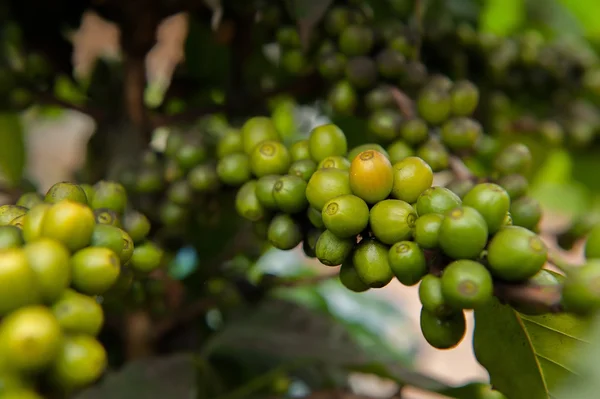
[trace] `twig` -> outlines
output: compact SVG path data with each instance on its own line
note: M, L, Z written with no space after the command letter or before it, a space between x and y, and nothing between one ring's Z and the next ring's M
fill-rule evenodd
M414 118L415 114L415 110L414 103L410 97L397 87L392 87L391 90L392 95L400 111L404 117L410 119Z
M456 179L461 180L474 180L475 178L473 174L459 157L455 156L450 156L449 161L449 166L451 170L455 175Z

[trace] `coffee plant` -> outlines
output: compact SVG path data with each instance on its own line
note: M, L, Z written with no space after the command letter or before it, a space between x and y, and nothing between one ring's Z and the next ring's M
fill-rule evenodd
M6 200L0 207L0 399L127 398L368 398L349 383L355 373L369 374L395 383L389 398L402 398L409 388L457 399L596 398L598 390L598 311L600 307L600 213L596 200L600 121L600 59L595 38L581 34L581 24L561 2L457 0L314 0L192 1L188 0L72 1L7 0L0 7L0 187ZM75 110L93 117L97 128L87 144L85 163L71 178L43 190L27 176L22 118L33 112L55 112L57 108ZM392 283L414 288L420 302L420 332L430 347L448 351L467 339L490 378L455 386L415 370L410 353L393 344L382 328L402 315L372 293ZM121 55L116 59L98 58L90 74L79 74L73 60L73 35L85 12L94 12L119 27ZM145 58L155 45L159 23L180 12L189 17L184 60L166 80L150 81ZM570 218L557 229L544 227L558 205ZM336 308L334 297L356 303L349 315ZM581 262L566 261L565 250L581 251ZM474 336L467 336L467 317L475 319ZM393 333L410 336L404 325ZM600 10L589 2L589 13Z

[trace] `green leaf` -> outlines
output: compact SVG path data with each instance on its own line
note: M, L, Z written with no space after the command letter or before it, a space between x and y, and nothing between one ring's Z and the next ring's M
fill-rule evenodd
M26 154L23 133L23 129L20 117L17 113L0 113L0 171L1 177L5 179L9 185L16 185L21 180L26 161Z
M83 105L86 101L86 97L82 90L74 84L74 83L70 78L65 75L60 75L55 79L54 88L54 92L57 98L65 101L75 105Z
M287 0L286 5L289 13L297 23L302 44L307 46L314 27L321 19L334 0Z
M585 31L585 35L591 38L596 38L600 37L600 24L597 23L600 18L600 3L596 0L560 0L560 3L572 13L578 20Z
M513 33L521 27L525 21L526 15L526 8L523 0L488 0L485 5L480 15L480 26L481 30L503 36Z
M206 345L203 353L207 356L214 354L228 355L255 361L259 359L277 360L281 365L292 364L298 367L320 365L374 374L426 390L435 391L443 391L452 388L445 384L415 371L397 361L385 351L367 351L353 339L345 326L326 314L308 309L291 302L273 299L265 301L251 309L244 309L237 318L229 322L222 331L213 337Z
M475 312L474 352L478 360L489 372L492 385L511 399L537 399L558 398L557 389L560 383L571 374L577 372L573 351L580 345L586 342L584 337L591 321L566 314L534 316L525 316L515 311L510 307L495 300L490 305Z
M193 356L189 354L179 354L168 357L155 358L132 361L117 372L111 372L97 385L80 393L75 399L157 399L170 398L193 399L197 398L196 377L196 367Z
M581 372L575 376L570 376L561 387L557 396L561 398L578 399L596 399L600 390L600 370L597 366L600 355L600 318L596 316L593 327L588 337L588 341L592 343L591 345L581 345L576 352L578 369Z
M568 36L581 38L583 35L583 31L577 19L566 7L557 0L526 0L527 12L527 21L529 26L538 29L551 36L568 37Z

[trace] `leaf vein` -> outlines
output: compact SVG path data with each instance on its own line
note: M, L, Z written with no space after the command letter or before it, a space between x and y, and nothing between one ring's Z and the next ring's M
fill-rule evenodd
M568 337L572 339L581 343L591 344L591 342L582 339L551 327L547 325L531 319L523 316L521 316L522 319L528 322L557 333L566 337Z
M536 356L547 361L556 365L562 368L568 372L577 376L579 375L579 374L560 363L546 356L540 354L536 351L537 352L534 352Z

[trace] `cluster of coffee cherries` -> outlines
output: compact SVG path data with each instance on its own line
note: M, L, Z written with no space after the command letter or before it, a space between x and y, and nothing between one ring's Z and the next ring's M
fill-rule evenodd
M33 399L42 397L40 391L69 392L80 389L96 381L103 373L107 365L107 353L97 338L104 324L102 302L105 298L125 296L135 276L146 276L161 265L162 250L147 238L151 225L144 215L128 207L126 191L120 184L109 181L101 181L93 186L63 182L53 185L44 196L34 192L23 194L15 205L2 205L0 209L0 397L5 398Z
M419 284L419 293L422 304L421 325L424 336L433 347L444 349L454 347L463 339L465 332L465 310L475 309L488 303L494 295L494 283L549 285L557 287L562 277L544 269L548 255L547 246L536 233L525 227L512 225L510 195L501 185L489 182L474 184L461 198L446 187L432 186L434 175L431 167L421 157L409 156L393 164L378 144L367 144L348 151L346 137L336 125L326 124L313 128L308 139L287 146L277 139L276 130L266 130L269 119L259 117L249 121L241 128L242 142L247 152L239 152L236 157L245 159L249 168L244 178L232 183L240 185L236 198L236 208L239 214L254 223L260 233L276 248L289 250L302 244L305 254L328 266L341 265L340 280L350 290L360 292L385 286L395 278L407 287ZM582 280L574 277L565 282L564 307L575 312L584 311L570 286L580 284ZM550 310L515 302L512 307L524 313L539 314ZM585 299L587 311L596 308L597 302ZM594 298L593 285L588 285L587 291Z

